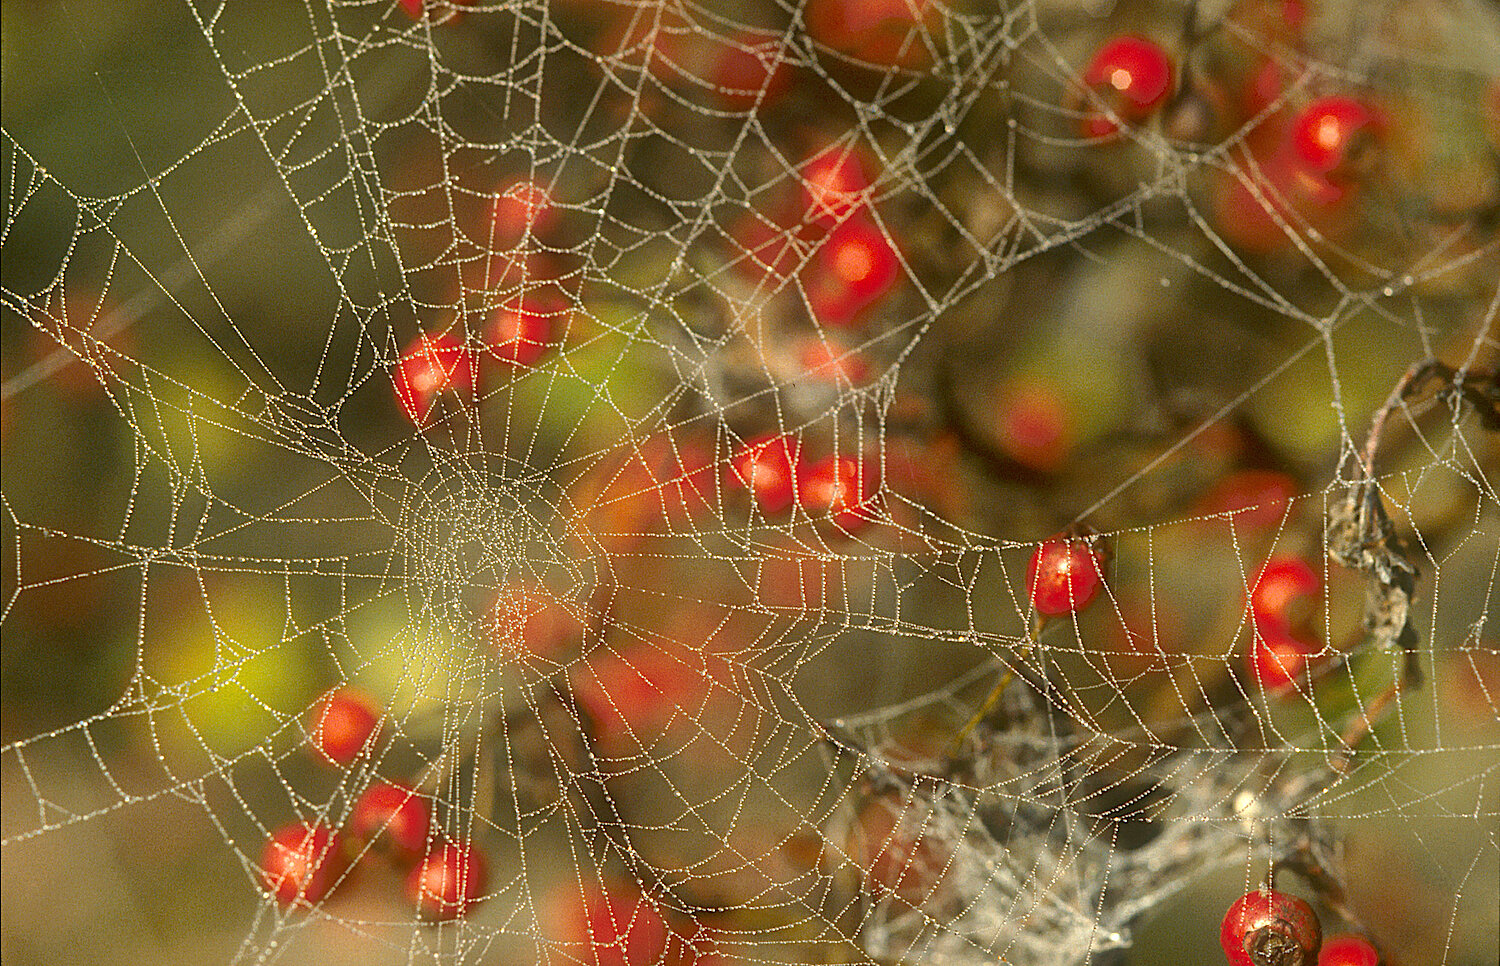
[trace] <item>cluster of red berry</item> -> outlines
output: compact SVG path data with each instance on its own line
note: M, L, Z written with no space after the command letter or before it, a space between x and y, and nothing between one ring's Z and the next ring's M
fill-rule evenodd
M1313 625L1323 593L1322 578L1305 559L1297 556L1275 556L1261 569L1246 598L1255 637L1247 658L1247 670L1258 687L1270 694L1288 696L1314 667L1322 648ZM1028 601L1043 618L1077 613L1094 600L1102 586L1104 557L1099 549L1083 541L1057 536L1040 544L1032 554L1027 571Z
M729 231L737 247L747 254L734 263L750 282L775 287L796 272L810 316L820 326L849 329L863 324L869 311L894 290L902 274L900 253L880 224L870 198L875 185L869 172L876 167L867 150L855 144L823 144L809 152L797 170L797 194L776 200L741 216ZM804 251L812 252L799 270Z
M486 246L494 248L481 286L487 291L497 291L512 283L521 290L491 309L477 349L460 331L421 333L403 349L392 375L395 397L402 411L418 428L431 424L436 414L434 408L440 396L452 395L464 406L473 401L484 361L494 362L506 375L535 366L567 337L572 312L555 268L544 257L525 251L527 239L544 235L556 225L559 215L547 190L530 179L503 182L492 195L485 233Z
M756 507L767 516L782 514L797 503L817 520L826 520L839 531L853 535L876 520L875 472L867 461L857 456L833 454L806 466L802 464L800 443L791 435L764 435L748 440L735 451L725 476L727 488L749 493Z
M1133 33L1114 37L1100 46L1082 73L1079 130L1086 138L1101 139L1120 136L1122 128L1142 124L1159 115L1170 136L1186 103L1199 104L1212 120L1200 120L1194 134L1234 135L1233 165L1218 172L1211 191L1215 227L1236 249L1260 254L1292 247L1298 235L1313 232L1332 239L1348 232L1357 221L1357 206L1367 174L1376 163L1387 125L1382 108L1365 92L1336 90L1309 97L1293 81L1294 63L1262 53L1250 76L1236 76L1232 66L1225 67L1221 78L1195 74L1179 88L1175 60L1162 43ZM1288 4L1292 9L1281 22L1282 39L1296 51L1304 39L1305 11L1300 3ZM1239 97L1225 92L1239 86Z
M634 882L609 882L577 892L568 892L549 908L550 923L561 927L555 939L563 949L577 948L576 957L599 966L718 966L725 961L708 935L695 921L666 912Z
M444 839L434 834L428 797L406 785L378 780L368 786L353 807L342 831L325 822L291 823L273 831L261 856L261 880L266 890L284 907L312 906L322 901L347 872L352 858L367 852L381 853L402 866L411 866L404 885L407 897L421 916L434 922L463 916L483 895L488 880L485 855L472 845ZM325 694L311 711L307 721L312 750L324 761L344 768L370 753L378 739L379 719L372 699L357 690L342 687Z
M1220 940L1230 966L1378 966L1379 954L1366 938L1353 934L1345 934L1324 940L1320 923L1312 907L1301 898L1267 887L1248 892L1231 905L1222 922Z
M1321 647L1313 626L1323 590L1321 577L1305 559L1295 556L1277 556L1267 562L1249 591L1247 603L1255 636L1247 662L1249 674L1259 687L1268 693L1289 695L1311 669Z

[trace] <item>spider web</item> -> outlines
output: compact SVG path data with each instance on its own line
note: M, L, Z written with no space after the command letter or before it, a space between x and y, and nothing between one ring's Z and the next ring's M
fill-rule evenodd
M7 5L4 155L4 956L8 962L1127 963L1209 961L1227 902L1266 879L1318 900L1326 931L1364 930L1391 962L1492 963L1500 857L1495 390L1499 186L1487 87L1500 73L1500 25L1492 8L1459 0L1314 4L1302 42L1263 4L936 3L885 53L828 44L813 3L430 3L416 19L389 0L294 3ZM267 836L291 821L347 828L354 803L375 781L409 782L433 808L433 838L480 849L491 870L480 901L461 919L425 923L402 892L403 872L368 849L312 907L282 909L259 881ZM1284 195L1257 141L1290 106L1335 89L1368 92L1392 115L1353 212L1332 220ZM561 299L550 350L529 368L482 362L477 383L413 426L391 389L404 350L420 332L444 333L479 352L496 309L541 292ZM733 454L764 433L793 438L805 459L858 454L874 495L846 527L807 507L761 509L733 486ZM1308 619L1318 671L1267 694L1246 668L1257 635L1244 600L1267 562L1293 554L1311 562L1323 588ZM1094 49L1123 30L1161 39L1191 81L1166 116L1085 137L1078 123L1104 109L1080 78ZM1103 593L1078 615L1038 622L1028 602L1026 562L1041 540L1072 526L1109 556ZM826 303L832 232L864 218L897 262L887 291L851 319ZM314 757L308 711L330 687L364 690L380 708L379 740L345 767ZM819 211L818 159L863 172L854 193ZM1048 420L1059 457L1027 448L1012 413ZM494 212L544 191L548 210L514 232ZM1238 104L1242 86L1269 64L1282 87L1253 109ZM1228 491L1252 469L1293 481L1287 493ZM726 85L715 58L749 52L753 82Z

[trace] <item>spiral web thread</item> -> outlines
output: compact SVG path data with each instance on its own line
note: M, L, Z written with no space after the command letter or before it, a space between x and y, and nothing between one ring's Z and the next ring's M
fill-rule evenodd
M5 487L5 956L23 961L337 962L1169 962L1176 942L1212 950L1218 912L1204 913L1202 942L1159 925L1199 895L1232 897L1282 868L1320 886L1398 962L1483 963L1494 949L1500 720L1494 614L1500 513L1493 470L1496 161L1473 96L1500 72L1494 11L1468 3L1322 4L1303 55L1235 7L1146 3L1092 11L1052 0L932 6L893 67L877 70L810 37L804 5L572 3L431 4L414 20L396 3L204 4L125 11L69 6L52 29L60 63L11 100L4 133ZM1185 46L1205 75L1265 58L1286 68L1285 102L1333 87L1367 90L1442 128L1371 174L1355 231L1340 232L1285 204L1252 147L1280 103L1193 144L1144 122L1101 142L1076 132L1090 105L1079 71L1102 39L1126 29ZM491 866L482 901L458 921L422 923L373 852L311 908L283 910L258 884L266 836L293 820L344 826L364 789L387 779L413 783L434 806L434 837L479 847ZM805 158L821 151L862 158L871 182L859 201L899 259L898 282L855 326L818 323L820 233L772 214L805 191ZM445 397L422 428L402 418L391 375L419 330L480 344L495 306L561 278L560 342L531 369L483 371L472 397ZM809 456L858 452L874 469L873 521L850 536L804 508L762 512L724 482L733 451L760 433L789 433ZM1242 602L1270 557L1305 554L1328 588L1311 618L1323 647L1320 677L1267 696L1244 670L1254 633ZM1037 474L994 455L993 414L1040 376L1085 415L1071 469ZM1026 597L1025 564L1041 537L1083 523L1111 556L1101 597L1085 612L1037 624ZM323 690L346 684L376 698L380 739L349 766L312 756L307 713ZM751 50L797 79L775 108L724 97L702 66L720 50ZM1287 500L1225 507L1203 501L1219 475L1259 459L1264 447L1297 470L1298 492ZM502 239L487 214L524 177L551 194L558 224ZM1285 239L1267 255L1227 238L1215 200L1238 188ZM575 898L604 890L621 898L618 926L579 926ZM866 378L808 373L807 347L865 360ZM1349 741L1363 708L1400 681L1370 733ZM118 23L154 37L124 64Z

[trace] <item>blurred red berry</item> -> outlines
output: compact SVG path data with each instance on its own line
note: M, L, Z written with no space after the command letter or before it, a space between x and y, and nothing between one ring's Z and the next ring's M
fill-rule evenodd
M1175 662L1175 656L1184 653L1187 636L1182 613L1165 600L1149 601L1139 589L1124 600L1115 595L1116 618L1106 618L1106 646L1099 655L1117 680L1125 680L1168 670Z
M821 324L847 326L855 323L863 311L891 291L901 271L897 252L881 228L870 218L860 215L848 219L832 230L817 251L812 262L803 273L803 284L814 319Z
M559 296L549 292L537 292L510 300L495 309L485 334L485 341L491 355L503 363L518 368L534 366L557 341L556 333L567 325L568 311L565 301Z
M1315 174L1327 176L1350 166L1358 154L1377 136L1382 123L1376 111L1365 102L1345 95L1332 95L1319 98L1306 105L1294 119L1289 135L1292 153L1298 163Z
M711 510L714 496L713 459L706 450L690 440L678 440L662 437L642 446L639 452L617 479L621 499L637 505L638 515L648 517L652 523L659 521L679 526L701 518Z
M659 910L634 883L611 883L603 887L587 887L583 893L570 893L554 901L551 920L560 927L560 941L581 947L574 958L594 966L672 966L692 962Z
M427 799L409 787L397 783L377 782L368 787L355 804L350 816L348 829L351 835L383 847L402 859L413 859L422 855L427 849L431 812Z
M1058 471L1066 461L1074 442L1074 418L1067 404L1054 386L1045 380L1017 378L1007 381L999 390L995 413L995 440L1007 456L1028 468L1047 473Z
M712 455L703 448L689 441L678 441L667 444L656 471L655 489L661 502L663 518L669 523L684 525L693 520L703 518L713 508L714 488Z
M680 89L691 84L702 47L702 35L677 7L665 5L650 5L609 0L593 4L592 17L601 18L607 27L592 45L598 54L612 62L636 71L644 70L658 84Z
M1333 937L1324 942L1317 960L1317 966L1379 966L1379 956L1374 946L1361 936L1352 934L1345 934Z
M751 282L776 288L785 279L792 275L801 258L796 242L800 233L767 220L757 212L748 211L733 221L730 234L735 256L733 264L738 272Z
M912 70L926 67L932 59L928 44L940 36L941 7L930 0L808 0L803 13L808 34L817 42L867 64Z
M323 758L338 765L348 765L361 755L371 742L378 728L378 716L373 700L362 692L348 687L327 692L313 707L307 720L313 749Z
M850 832L847 854L864 874L864 887L877 897L893 896L907 905L918 907L927 902L940 890L954 857L954 843L938 834L925 810L894 795L882 795L871 799L861 808Z
M421 19L424 7L424 0L400 0L401 5L413 19ZM472 2L472 0L438 0L442 5L438 8L450 14L443 22L451 22L459 16L451 10L451 7L462 5Z
M1224 917L1221 928L1221 944L1230 966L1313 966L1321 941L1321 927L1311 906L1302 899L1267 888L1247 892L1232 904Z
M870 376L869 363L865 356L857 350L841 348L823 337L809 339L804 343L800 356L801 365L809 375L850 387L860 386L866 383Z
M1244 87L1241 98L1242 110L1247 121L1262 117L1285 97L1292 80L1295 65L1271 56L1264 56ZM1262 131L1269 132L1258 137L1265 138L1280 134L1284 127L1280 115L1275 119L1264 120L1252 135Z
M1082 121L1084 134L1091 137L1107 137L1118 129L1116 118L1132 124L1145 119L1164 103L1173 86L1174 68L1172 59L1161 45L1144 37L1128 34L1111 38L1094 55L1082 74L1083 82L1099 97L1114 116L1097 111L1088 114Z
M438 921L450 920L465 915L473 905L482 899L488 880L487 864L479 849L446 842L424 857L411 871L406 882L406 894L423 918Z
M764 111L776 104L789 90L792 82L791 69L784 59L782 38L778 35L746 31L741 31L721 40L715 39L709 82L719 100L731 110L745 111L758 108Z
M1263 691L1273 694L1287 694L1302 680L1317 650L1317 645L1306 643L1284 631L1277 630L1258 635L1253 642L1247 665L1251 678Z
M1249 594L1249 603L1252 620L1257 630L1264 636L1287 636L1292 632L1306 628L1322 595L1322 579L1306 560L1299 557L1283 556L1270 559L1258 576Z
M547 189L526 177L502 185L496 192L491 203L490 216L491 237L485 240L499 249L512 249L528 234L535 235L544 234L557 221L557 210Z
M851 534L867 527L875 518L873 505L874 495L872 484L873 473L862 459L855 456L829 456L809 467L803 476L799 488L800 502L814 518L826 515L839 528Z
M1198 512L1205 515L1232 514L1235 524L1254 530L1264 530L1278 525L1285 516L1288 505L1298 493L1297 482L1289 475L1278 471L1258 469L1248 469L1230 473L1213 486L1200 502Z
M1028 565L1027 578L1028 599L1040 615L1053 616L1078 612L1094 599L1102 585L1103 554L1083 542L1056 537L1043 542L1034 552Z
M824 224L833 224L860 206L871 183L863 151L846 144L833 144L817 153L802 166L800 173L809 219Z
M1303 39L1308 17L1308 0L1236 0L1226 18L1234 26L1234 38L1244 38L1258 49L1283 45L1298 46Z
M603 14L607 27L596 44L597 50L615 64L646 73L658 84L684 93L703 92L721 107L735 112L769 108L777 103L792 86L792 69L785 59L784 40L780 33L747 28L724 35L712 28L705 31L677 9L633 3L609 4L610 12Z
M393 386L399 404L414 424L421 426L428 421L437 397L442 393L453 392L462 398L471 395L475 380L475 367L472 353L457 337L446 334L422 334L406 347L393 374Z
M524 658L530 656L551 658L569 644L581 641L584 631L582 623L543 588L533 588L518 583L500 588L491 612L491 639L498 651L509 656Z
M1295 237L1307 237L1314 232L1327 239L1345 236L1356 222L1360 195L1357 182L1333 182L1325 175L1298 163L1285 143L1265 155L1247 151L1237 152L1237 167L1219 172L1214 181L1211 200L1214 226L1230 245L1243 251L1262 254L1295 248Z
M675 719L696 717L707 698L712 684L706 669L651 644L643 644L619 652L595 651L586 661L573 665L569 674L569 690L586 716L588 734L609 753L631 754L662 736Z
M315 905L326 895L342 871L341 843L338 835L325 825L294 823L279 828L272 833L264 849L261 860L261 879L265 887L282 906Z
M1440 690L1445 710L1451 708L1465 725L1486 728L1500 720L1500 647L1490 640L1479 640L1475 646L1466 646L1448 653L1439 665L1443 678L1443 686Z
M795 440L786 436L765 435L748 440L731 458L725 482L730 487L748 490L759 507L765 514L775 514L786 510L793 502L796 486L799 448Z
M717 510L718 489L715 482L716 471L711 453L689 436L678 438L665 434L646 439L623 460L600 465L589 488L576 490L574 498L582 509L591 537L617 553L635 548L641 541L686 528Z

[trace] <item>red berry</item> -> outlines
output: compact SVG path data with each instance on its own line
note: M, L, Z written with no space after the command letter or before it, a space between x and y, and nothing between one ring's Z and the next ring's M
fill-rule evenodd
M803 274L804 285L810 309L816 321L823 324L845 326L853 324L862 312L891 290L899 275L900 265L896 251L883 231L868 217L861 215L846 220L832 230Z
M1466 725L1492 729L1495 722L1500 720L1500 647L1493 641L1481 639L1474 644L1451 652L1441 663L1444 686L1438 693L1443 694L1445 710L1450 707L1460 716Z
M1317 966L1378 966L1379 956L1375 948L1363 937L1352 934L1345 934L1330 938L1324 942L1317 960Z
M1247 120L1260 117L1285 98L1295 65L1267 56L1261 60L1259 66L1242 91L1242 110ZM1270 134L1281 127L1279 116L1276 120L1269 120L1252 132L1252 136L1264 131Z
M1235 39L1253 44L1256 49L1265 49L1283 45L1299 46L1303 39L1308 13L1306 0L1237 0L1227 14Z
M1319 175L1328 175L1348 167L1362 146L1378 133L1381 122L1378 114L1367 104L1357 99L1341 95L1332 95L1313 100L1299 113L1293 123L1289 136L1292 152L1298 164Z
M1053 616L1078 612L1094 599L1102 585L1102 554L1084 542L1057 537L1043 542L1032 555L1027 572L1028 598L1039 614Z
M473 391L475 366L472 354L458 338L447 334L423 334L410 343L400 358L393 377L394 390L399 404L415 425L422 426L432 414L433 406L438 394L452 392L464 397Z
M413 19L420 19L422 15L424 4L424 0L399 0L402 6ZM448 0L448 3L455 4L461 4L470 2L470 0Z
M1264 636L1285 636L1296 630L1305 629L1316 608L1322 589L1321 578L1308 562L1298 557L1283 556L1270 559L1257 578L1249 596L1251 616L1256 629Z
M534 366L556 341L555 333L567 323L568 313L566 304L560 296L545 292L532 294L503 303L493 313L485 338L490 354L502 362L518 368Z
M796 441L786 436L764 435L746 442L732 457L726 479L726 485L750 491L755 502L765 514L774 514L786 510L794 500L798 462L798 446Z
M927 65L931 58L928 42L939 34L940 26L937 21L942 9L930 0L808 0L804 12L804 21L809 35L816 41L844 54L873 65L917 70Z
M1221 929L1221 944L1230 966L1313 966L1321 940L1321 927L1311 906L1302 899L1271 889L1261 889L1247 893L1232 904L1224 918Z
M487 867L483 854L475 848L445 842L426 856L411 871L406 882L406 895L424 918L438 921L449 920L465 915L472 906L480 900L487 884Z
M646 440L622 462L602 466L591 488L577 493L591 535L620 553L648 538L690 526L691 522L711 513L718 507L712 455L691 439L657 435Z
M400 858L415 858L422 855L427 847L430 822L430 809L427 799L409 787L395 783L377 782L368 787L355 805L349 820L349 832L357 838L382 843Z
M1099 96L1115 117L1128 123L1144 120L1163 104L1172 88L1174 75L1173 62L1162 46L1147 38L1127 34L1110 39L1095 54L1082 74L1084 83ZM1116 120L1103 112L1093 112L1083 119L1083 131L1089 137L1101 137L1113 134L1116 129Z
M780 226L752 211L745 213L734 221L730 234L735 247L734 267L750 281L757 284L768 284L773 288L778 287L781 281L791 275L801 259L796 242L800 232Z
M337 765L348 765L361 755L372 740L378 728L378 717L373 700L363 693L350 688L332 690L324 695L309 713L308 724L313 748L325 759Z
M314 905L326 895L342 870L341 844L338 835L326 825L294 823L278 828L270 837L264 849L261 861L261 879L265 887L283 906Z
M863 204L864 195L871 185L862 151L845 144L833 144L814 155L802 168L801 175L809 220L831 225Z
M1251 677L1262 690L1268 693L1288 693L1303 677L1317 649L1316 645L1306 643L1283 631L1273 631L1259 635L1253 642L1247 665Z
M711 510L714 493L712 456L692 441L657 438L644 445L616 480L623 504L637 504L634 515L642 518L642 525L664 523L682 525L702 517Z
M611 62L636 71L644 70L659 84L680 87L692 79L701 35L680 11L665 7L645 7L635 3L619 3L612 1L595 5L606 9L590 11L596 19L602 14L607 27L593 45L596 52Z
M800 503L814 516L827 515L836 526L851 534L866 527L874 520L872 479L873 474L862 459L850 456L830 456L809 468L803 477L799 489Z
M713 507L713 471L711 454L694 443L682 441L669 444L653 479L654 490L660 500L662 516L667 522L681 525L705 516Z

